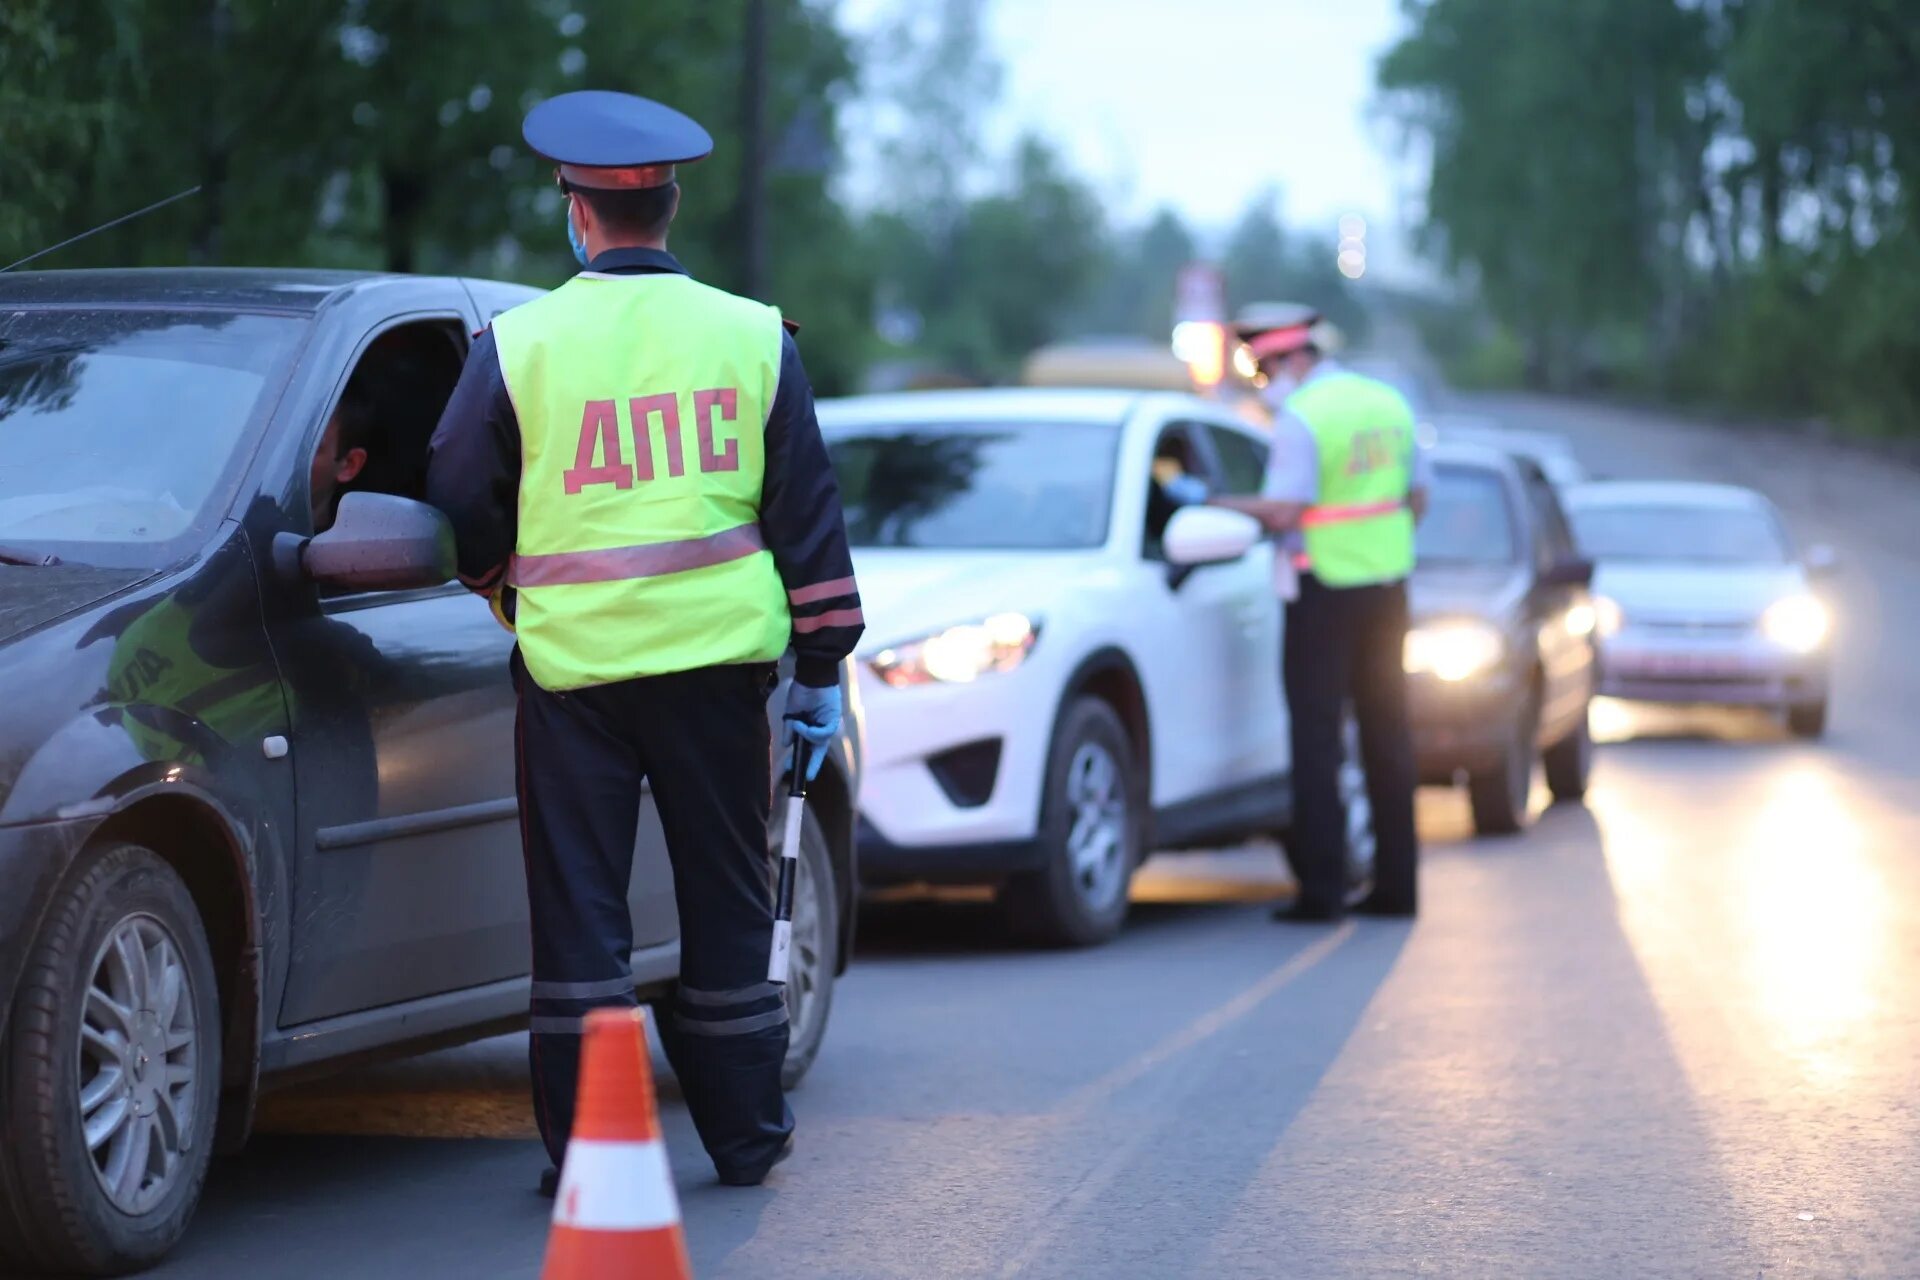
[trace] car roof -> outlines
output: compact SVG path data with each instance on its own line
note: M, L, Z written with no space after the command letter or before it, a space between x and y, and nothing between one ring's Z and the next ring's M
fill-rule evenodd
M1549 432L1508 427L1479 419L1452 419L1440 417L1433 420L1439 441L1457 440L1461 442L1491 445L1512 452L1522 452L1538 457L1575 457L1570 440Z
M1039 388L983 388L921 391L845 397L818 401L817 408L822 422L831 425L913 422L1076 422L1117 424L1145 405L1181 410L1201 419L1217 420L1225 411L1193 396L1126 389Z
M1573 487L1566 496L1569 505L1588 508L1657 506L1735 509L1765 508L1770 505L1765 497L1753 489L1728 484L1682 481L1597 481Z
M366 272L280 268L132 268L0 273L0 306L190 307L242 311L316 311L338 295L358 288L417 277Z
M1506 451L1487 445L1443 440L1430 448L1429 459L1436 466L1446 465L1470 467L1512 474L1516 469L1515 459Z

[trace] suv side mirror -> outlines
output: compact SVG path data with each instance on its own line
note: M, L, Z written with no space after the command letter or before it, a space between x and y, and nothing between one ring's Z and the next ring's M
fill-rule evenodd
M1804 557L1805 568L1810 576L1818 578L1830 577L1838 568L1838 558L1834 548L1830 544L1820 543L1809 546Z
M1261 540L1264 531L1259 522L1245 513L1210 506L1184 506L1173 514L1162 537L1163 554L1170 565L1183 568L1230 562L1243 556Z
M440 585L454 576L456 564L454 535L450 523L440 511L428 505L395 495L356 491L341 496L333 526L308 541L301 552L301 567L307 576L320 583L357 590L383 590L421 588Z
M1540 574L1538 584L1543 587L1585 587L1590 585L1594 574L1595 567L1593 561L1583 558L1574 558L1558 562Z

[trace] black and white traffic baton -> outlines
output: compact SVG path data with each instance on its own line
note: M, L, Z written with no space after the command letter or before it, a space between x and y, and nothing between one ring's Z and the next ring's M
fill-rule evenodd
M768 981L784 985L788 979L794 895L810 759L813 745L796 733L792 739L793 751L776 891L774 929L767 973Z

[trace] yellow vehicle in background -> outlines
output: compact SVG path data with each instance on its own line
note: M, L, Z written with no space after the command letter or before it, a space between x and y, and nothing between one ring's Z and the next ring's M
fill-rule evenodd
M1033 351L1024 363L1020 381L1023 386L1109 388L1184 392L1220 401L1248 422L1263 427L1270 425L1270 415L1253 383L1232 370L1216 387L1204 388L1197 383L1192 367L1173 353L1168 345L1144 339L1122 337L1078 340L1047 345Z
M1036 349L1025 361L1020 384L1033 387L1090 387L1191 392L1196 390L1189 368L1164 344L1145 339L1117 338L1056 343Z

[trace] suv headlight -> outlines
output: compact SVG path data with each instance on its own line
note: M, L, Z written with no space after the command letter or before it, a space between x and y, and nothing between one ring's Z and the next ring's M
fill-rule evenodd
M1471 619L1457 619L1420 624L1410 629L1406 638L1403 667L1408 674L1429 674L1443 681L1459 682L1484 674L1498 665L1504 656L1506 643L1499 630L1487 622Z
M1769 606L1761 617L1761 629L1764 635L1775 643L1795 653L1811 653L1827 639L1831 624L1830 614L1824 603L1809 595L1786 597Z
M1037 639L1038 622L1021 613L1000 613L974 623L956 625L920 640L888 648L875 655L868 664L884 683L897 687L929 683L968 683L988 673L1014 670L1024 659Z

